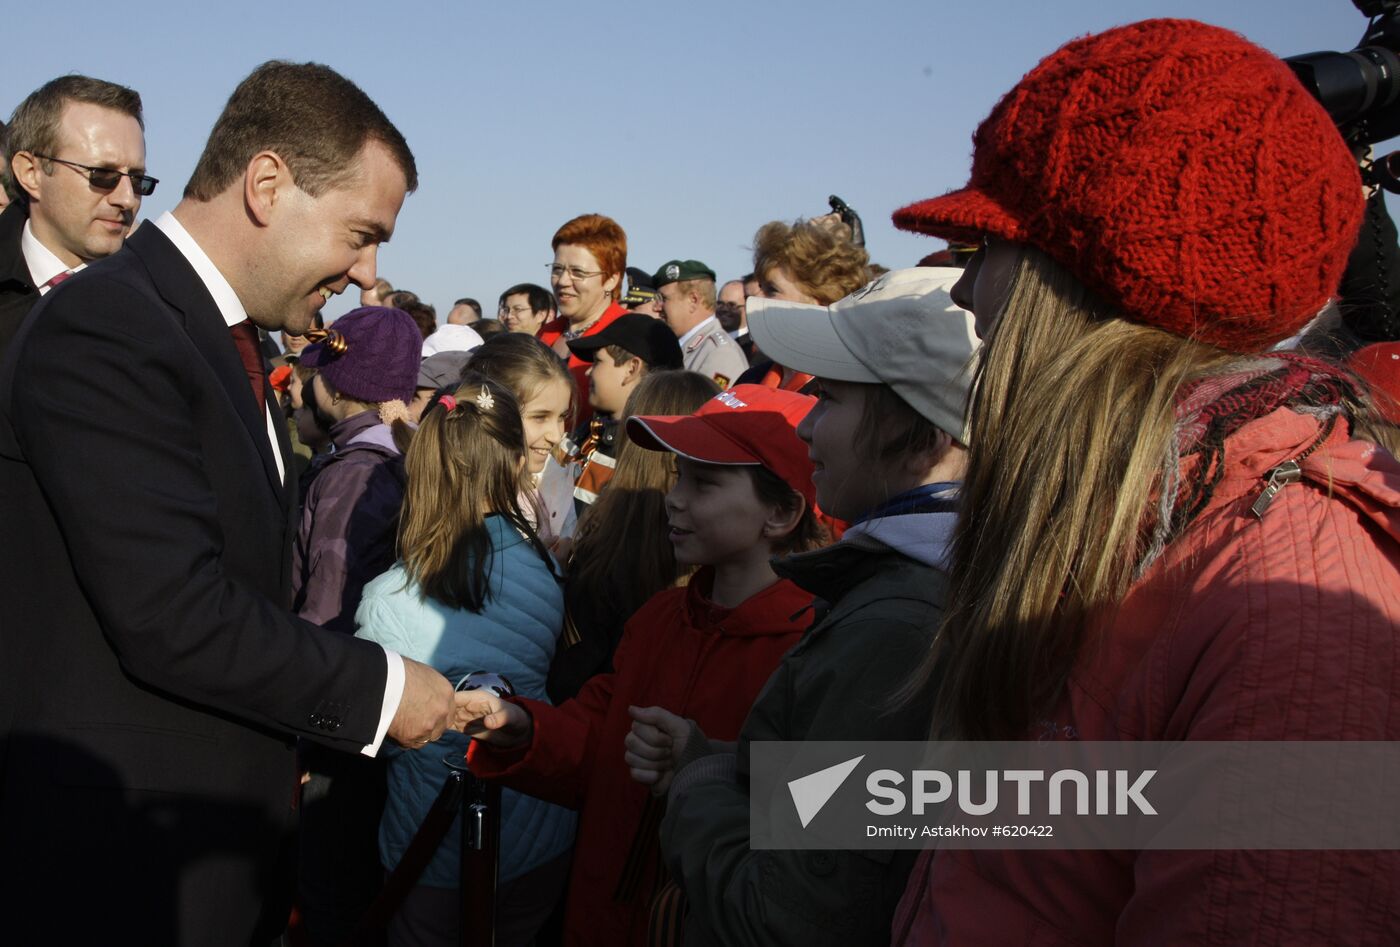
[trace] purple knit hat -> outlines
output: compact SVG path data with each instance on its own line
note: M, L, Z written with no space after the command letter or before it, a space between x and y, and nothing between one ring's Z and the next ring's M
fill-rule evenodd
M364 307L353 310L335 321L326 340L307 346L301 353L298 364L315 368L334 389L349 398L368 403L379 403L397 399L406 403L412 399L419 370L423 337L413 318L401 310L383 307Z

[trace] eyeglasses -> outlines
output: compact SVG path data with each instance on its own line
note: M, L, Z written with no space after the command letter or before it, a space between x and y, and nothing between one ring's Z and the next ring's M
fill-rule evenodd
M154 191L159 179L133 172L124 172L116 169L94 167L39 153L31 153L34 157L56 162L81 172L86 170L90 185L101 190L112 190L118 187L122 177L130 177L134 191L141 196L150 196Z
M602 275L602 271L590 271L584 270L578 267L566 267L552 264L548 266L551 277L555 279L559 279L567 272L572 280L576 282L580 282L593 277Z
M500 307L498 311L498 315L505 316L522 317L522 316L533 313L533 310L527 305L512 307Z

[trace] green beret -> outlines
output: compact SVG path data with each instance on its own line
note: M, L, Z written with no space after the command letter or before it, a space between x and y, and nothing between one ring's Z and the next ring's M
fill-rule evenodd
M695 260L672 260L661 267L653 277L653 283L657 289L669 284L684 281L704 279L712 282L716 280L716 274L702 262Z

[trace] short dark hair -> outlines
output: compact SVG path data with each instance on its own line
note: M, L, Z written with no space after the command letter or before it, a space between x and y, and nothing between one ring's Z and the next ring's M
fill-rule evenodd
M470 306L476 313L479 320L483 314L481 305L475 298L465 297L456 300L453 304L453 308L462 305Z
M508 296L523 294L527 296L528 303L534 312L555 310L555 302L552 292L536 284L530 283L521 283L513 286L504 291L500 296L498 305L503 307Z
M395 305L395 307L407 313L414 321L425 339L436 330L437 326L435 308L429 304L416 300Z
M200 201L210 201L240 178L255 154L265 150L275 152L285 161L298 188L314 197L347 181L358 172L357 156L371 140L386 146L405 176L409 193L417 188L416 163L403 136L371 99L358 86L325 65L272 60L261 65L238 85L216 122L183 196Z
M755 491L761 502L775 505L787 511L805 503L802 515L793 531L774 544L774 553L780 556L805 552L829 544L830 538L828 530L817 518L814 510L791 485L766 468L758 465L744 466L752 479Z
M604 346L604 350L608 352L614 363L618 365L622 365L626 364L632 360L641 358L641 356L637 355L619 344L612 344ZM650 367L643 358L642 362L644 375L650 368Z
M28 195L13 179L9 158L18 152L53 154L57 150L60 124L63 111L68 102L82 102L117 111L135 118L144 131L141 96L130 88L106 81L76 74L70 74L50 80L26 97L12 113L6 133L0 137L0 150L7 156L0 171L0 180L13 201L28 203ZM53 162L40 158L42 170L47 174L53 173Z
M392 308L406 309L407 305L420 302L420 298L417 294L408 290L400 289L391 291L381 297L381 305Z

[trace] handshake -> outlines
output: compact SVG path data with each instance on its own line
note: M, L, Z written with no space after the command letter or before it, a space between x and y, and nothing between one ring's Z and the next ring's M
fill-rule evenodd
M439 671L404 656L405 680L403 694L397 711L387 731L387 736L406 748L419 749L437 740L448 730L470 732L481 727L479 722L472 726L481 716L481 699L489 691L475 690L469 682L466 690L457 690ZM509 681L495 675L481 675L487 687L503 687L509 692ZM528 716L523 710L510 705L528 722Z

